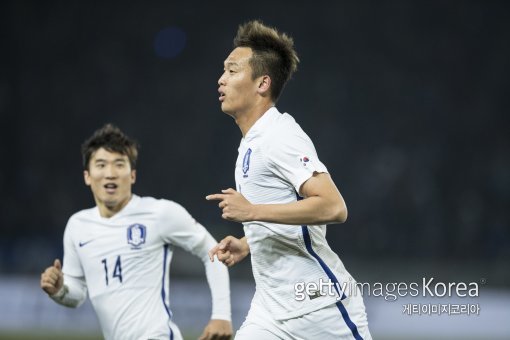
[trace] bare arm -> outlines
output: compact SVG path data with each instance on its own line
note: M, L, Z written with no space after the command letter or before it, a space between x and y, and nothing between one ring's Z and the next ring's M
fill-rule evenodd
M222 190L222 194L207 195L206 199L211 200L220 200L219 207L223 210L222 218L239 222L256 221L260 221L294 225L317 224L344 223L347 217L347 208L342 196L328 173L315 173L301 186L300 195L305 198L299 201L285 204L266 204L254 205L247 201L244 196L233 189Z
M309 224L319 224L342 223L346 221L347 217L347 209L343 198L328 173L316 173L301 186L300 195L305 198L294 203L282 204L252 205L253 220L287 224L294 224L298 225Z

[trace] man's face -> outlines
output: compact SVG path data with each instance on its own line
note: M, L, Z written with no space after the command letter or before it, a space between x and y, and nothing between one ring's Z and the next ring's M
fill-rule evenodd
M224 72L218 81L219 87L218 91L220 94L219 99L221 103L221 107L222 111L234 117L239 113L249 111L255 105L257 96L258 83L258 79L252 80L252 69L249 63L253 53L250 47L238 47L233 50L224 62Z
M131 169L130 163L127 156L114 152L109 152L102 147L92 154L89 164L89 169L84 171L84 175L85 183L90 186L97 205L101 207L116 211L120 210L129 200L131 196L131 186L135 183L136 175L136 171Z

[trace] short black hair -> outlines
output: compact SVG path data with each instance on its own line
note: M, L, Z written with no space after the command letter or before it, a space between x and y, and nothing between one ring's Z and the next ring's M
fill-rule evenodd
M95 131L92 136L87 139L82 145L81 148L83 164L83 168L88 171L89 167L89 163L92 156L98 149L103 148L110 152L115 152L127 156L130 162L131 169L136 169L136 164L139 146L138 142L132 139L125 134L116 126L110 123L108 123L101 128Z
M233 43L234 48L241 47L248 47L252 49L253 54L250 60L250 65L253 71L252 79L268 74L271 79L271 99L276 103L285 85L297 68L299 61L297 54L294 48L294 43L292 38L286 34L278 32L277 29L264 25L261 21L253 20L239 26L236 36Z

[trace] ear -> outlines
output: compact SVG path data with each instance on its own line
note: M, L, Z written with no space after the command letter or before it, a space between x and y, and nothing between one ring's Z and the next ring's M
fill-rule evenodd
M131 170L131 184L135 184L136 180L136 170Z
M84 181L87 186L90 186L91 184L90 175L88 170L84 170L83 174L84 176Z
M258 81L258 87L257 92L260 94L265 94L265 93L269 94L269 92L271 84L271 79L269 75L263 75L265 76L261 76Z

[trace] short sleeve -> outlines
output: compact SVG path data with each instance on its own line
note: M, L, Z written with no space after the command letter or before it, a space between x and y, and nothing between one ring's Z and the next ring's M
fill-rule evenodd
M292 184L298 194L303 183L307 181L315 172L319 173L328 172L326 167L318 158L317 153L313 144L309 137L300 128L293 131L280 134L270 143L266 143L268 146L266 152L266 159L268 166L274 174Z

